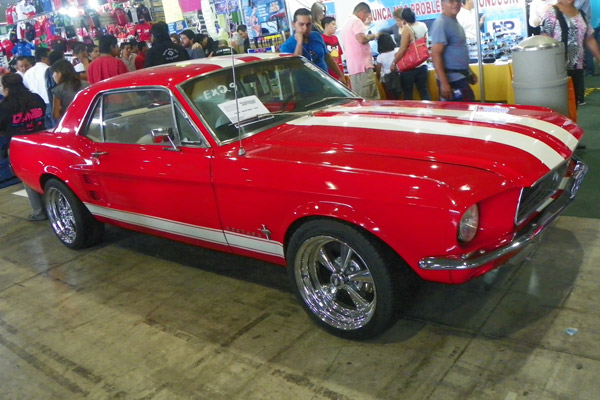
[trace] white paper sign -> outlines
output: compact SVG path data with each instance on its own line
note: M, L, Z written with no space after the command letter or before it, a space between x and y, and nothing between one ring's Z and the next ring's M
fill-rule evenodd
M269 110L264 105L255 95L238 98L236 106L236 100L231 100L218 105L221 110L232 123L236 123L256 116L262 114L268 114ZM238 105L239 107L239 121L238 118Z

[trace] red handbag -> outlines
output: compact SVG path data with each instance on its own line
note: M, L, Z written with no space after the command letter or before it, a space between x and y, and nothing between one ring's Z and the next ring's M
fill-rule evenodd
M428 49L426 36L424 36L414 41L409 45L401 59L397 63L397 67L398 71L403 72L408 71L414 69L429 59L430 55ZM413 34L414 39L414 31L410 28Z

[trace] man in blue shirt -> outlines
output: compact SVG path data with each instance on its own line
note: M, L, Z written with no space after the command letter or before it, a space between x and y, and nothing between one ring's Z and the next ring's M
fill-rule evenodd
M471 73L469 66L469 53L464 30L458 22L456 17L461 8L461 0L442 0L442 13L434 23L430 32L430 36L432 44L432 58L437 77L440 95L440 100L451 101L463 101L470 102L474 101L474 95L470 85L477 84L477 76Z
M328 52L325 44L320 33L312 31L312 16L310 10L304 8L300 8L294 13L293 22L295 33L281 45L280 51L283 53L289 53L303 56L323 70L327 75L328 71L328 67L338 75L341 81L345 81L344 76L337 64Z

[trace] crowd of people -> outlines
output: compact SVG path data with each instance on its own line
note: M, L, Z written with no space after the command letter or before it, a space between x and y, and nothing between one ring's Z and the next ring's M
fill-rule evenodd
M281 47L281 51L304 56L334 77L344 82L342 60L341 55L344 53L349 80L348 84L354 92L367 99L380 99L381 95L377 83L378 78L384 89L386 98L412 100L415 87L423 101L431 99L428 89L428 69L426 60L412 69L399 72L396 65L414 43L429 34L427 25L417 21L414 11L409 7L396 9L393 14L400 39L398 44L394 39L394 35L384 32L374 33L368 30L371 20L371 8L366 2L360 2L354 7L352 15L345 22L341 31L343 50L336 35L337 23L333 17L325 17L325 9L322 3L315 2L310 10L303 8L296 11L293 18L294 33ZM469 72L469 54L464 30L457 20L457 16L461 8L461 0L442 0L442 14L433 25L431 34L432 44L432 54L441 100L446 101L473 101L475 96L469 86L477 83L477 77ZM378 55L375 60L369 43L377 39Z
M429 37L431 45L431 57L441 101L475 101L471 86L477 83L478 78L469 68L470 57L467 41L477 40L477 31L483 28L485 16L476 14L473 0L441 0L441 14L433 23L429 33L427 25L416 20L415 12L409 7L395 9L393 14L398 32L370 32L371 10L367 2L360 2L355 6L352 14L345 22L340 32L343 48L336 36L337 24L334 18L326 16L325 6L320 2L314 2L311 9L297 9L293 19L294 34L282 46L281 51L301 55L314 62L333 77L343 81L339 72L344 70L341 55L345 55L345 63L351 89L364 98L371 99L381 98L377 83L378 78L387 98L412 100L415 88L423 100L431 99L428 89L428 67L426 61L412 69L399 72L396 66L418 39ZM529 24L536 29L536 33L549 36L565 43L567 72L573 81L578 105L584 105L584 68L587 75L594 75L594 58L600 63L600 52L597 41L600 37L600 10L590 6L590 0L532 0L530 7ZM369 43L377 38L377 57L373 59L373 52Z

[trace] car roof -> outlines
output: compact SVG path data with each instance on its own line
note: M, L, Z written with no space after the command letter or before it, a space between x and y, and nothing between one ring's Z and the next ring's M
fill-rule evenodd
M239 65L245 63L269 60L282 56L277 53L263 53L261 54L243 54L231 56L225 56L197 59L181 62L172 63L143 69L116 76L102 81L91 86L98 91L117 88L137 86L154 85L160 85L168 87L173 87L193 77L217 70L230 67L232 64L232 57L234 64Z

